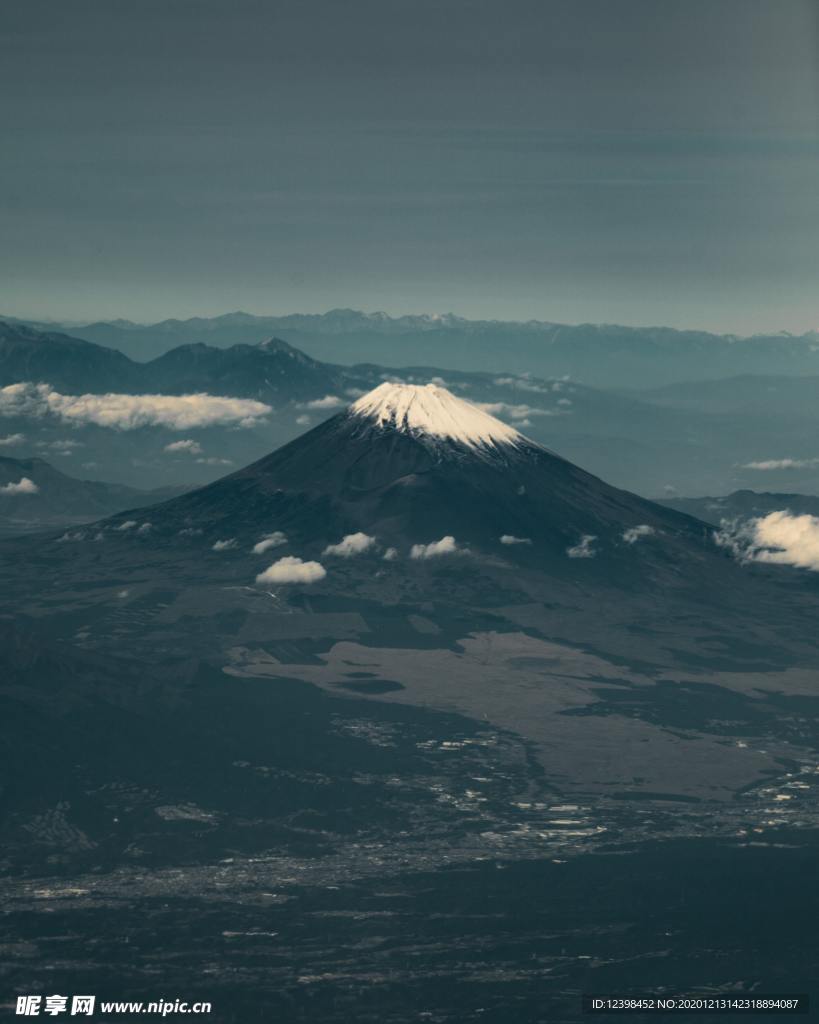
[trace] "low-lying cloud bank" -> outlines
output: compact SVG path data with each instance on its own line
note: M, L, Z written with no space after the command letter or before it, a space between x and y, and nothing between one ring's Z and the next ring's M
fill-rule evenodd
M274 584L297 583L310 584L324 579L328 573L320 563L313 561L304 562L300 557L284 557L274 563L256 577L256 584Z
M149 394L134 395L113 393L103 394L63 395L47 384L24 382L0 388L0 415L39 418L54 416L67 423L78 426L93 425L120 430L131 430L143 427L164 427L175 431L221 425L251 426L273 411L270 406L254 400L212 395L205 393L181 395Z
M39 492L39 488L37 484L28 477L23 476L18 482L10 482L6 485L0 486L0 494L9 495L32 495Z
M740 560L788 565L819 572L819 517L806 514L796 515L784 510L771 513L766 516L741 523L724 524L716 536L717 542L731 550Z

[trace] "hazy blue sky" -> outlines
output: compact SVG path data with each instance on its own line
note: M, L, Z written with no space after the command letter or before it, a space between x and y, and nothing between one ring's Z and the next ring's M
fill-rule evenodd
M816 0L140 0L9 0L0 23L0 314L60 317L206 315L240 308L255 312L319 311L337 305L401 312L451 311L467 316L684 325L746 332L819 327L819 19Z

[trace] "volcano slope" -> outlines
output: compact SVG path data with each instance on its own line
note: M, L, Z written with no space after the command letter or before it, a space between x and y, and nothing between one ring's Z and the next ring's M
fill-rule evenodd
M540 765L561 792L663 795L689 800L724 799L794 763L798 727L757 744L737 740L726 721L777 720L771 696L815 697L816 650L808 626L817 608L811 581L786 570L737 565L707 524L607 485L441 387L385 383L330 420L259 461L198 491L55 537L4 545L5 613L54 641L162 670L175 659L202 662L236 678L301 679L333 692L450 711L490 722L530 742Z

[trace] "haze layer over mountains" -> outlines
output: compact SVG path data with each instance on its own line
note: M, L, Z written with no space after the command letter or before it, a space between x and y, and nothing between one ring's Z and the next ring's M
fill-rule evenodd
M429 365L464 371L530 373L539 376L569 376L591 386L627 388L657 387L674 382L721 378L742 374L819 374L819 334L812 332L799 336L784 333L744 338L659 327L632 327L604 324L569 325L545 322L474 321L451 314L397 316L338 308L324 314L295 314L283 316L257 316L238 312L212 318L173 319L146 325L122 320L84 324L36 324L31 326L59 330L116 349L139 361L152 359L179 345L202 342L215 347L228 347L241 343L254 345L272 336L283 338L318 359L343 364L370 362L396 366Z

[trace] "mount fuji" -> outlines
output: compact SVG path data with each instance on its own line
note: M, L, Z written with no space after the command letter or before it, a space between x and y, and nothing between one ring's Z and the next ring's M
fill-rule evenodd
M242 548L275 529L312 557L347 534L362 533L377 539L378 549L393 548L399 553L452 536L458 550L467 547L514 564L544 568L557 575L617 578L629 585L647 573L678 577L682 568L700 565L704 559L725 564L726 557L713 542L713 529L696 519L609 486L478 407L434 384L410 385L387 382L357 400L350 407L266 457L214 483L145 512L155 541L176 544L193 531L214 543L229 536ZM125 512L107 523L114 535L131 516Z

